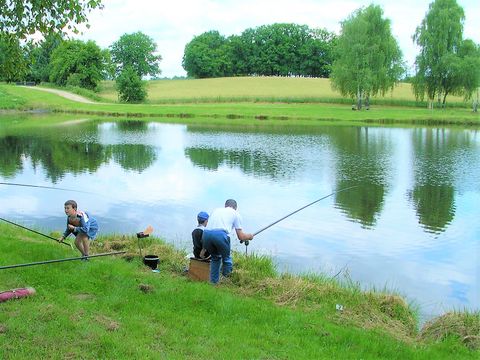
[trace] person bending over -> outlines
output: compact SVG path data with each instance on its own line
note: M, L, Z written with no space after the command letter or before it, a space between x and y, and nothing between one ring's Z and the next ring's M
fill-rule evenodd
M72 200L67 200L64 205L64 210L67 217L67 227L62 237L57 240L62 242L72 233L75 237L75 245L85 259L88 260L89 252L89 242L95 239L98 231L98 224L95 218L92 217L86 212L78 210L76 201Z
M253 239L254 235L249 233L245 233L242 228L242 220L240 215L237 211L237 202L232 199L228 199L225 203L225 207L215 209L210 215L206 229L204 230L202 238L203 246L211 255L210 272L210 282L214 284L218 283L220 276L220 267L222 264L222 276L229 276L233 269L233 262L231 256L230 234L234 229L239 240L244 241Z

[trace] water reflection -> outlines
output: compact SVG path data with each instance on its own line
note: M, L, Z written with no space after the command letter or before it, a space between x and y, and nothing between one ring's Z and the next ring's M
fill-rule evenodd
M8 135L0 138L0 174L6 178L12 178L23 169L23 165L26 160L30 161L34 169L42 168L47 178L56 183L67 174L77 175L85 172L94 173L103 165L112 160L120 165L123 169L141 172L153 164L156 158L155 150L150 146L142 144L119 144L105 145L100 143L98 137L98 128L90 126L86 129L82 126L80 132L75 132L76 127L69 127L65 129L52 129L48 132L25 131L23 135ZM141 130L146 131L146 123L134 122L125 122L117 124L119 130L124 132Z
M188 132L195 135L195 143L185 149L185 155L194 165L206 170L215 171L224 166L234 169L238 168L245 174L257 177L262 177L278 181L290 181L303 172L306 160L306 154L311 146L316 146L312 142L312 137L300 129L295 132L296 136L285 136L285 129L279 132L261 133L254 129L248 129L242 132L236 128L231 131L222 131L189 126Z
M419 221L425 228L428 231L435 233L443 231L446 227L453 219L455 214L454 199L454 190L453 186L447 185L416 185L410 195L410 200L414 203Z
M111 145L106 147L107 152L111 152L113 160L119 164L123 169L127 170L131 170L140 172L140 173L152 165L156 158L156 154L154 149L149 146L138 144L124 144L120 145Z
M464 151L472 146L471 134L464 132L454 132L447 129L415 129L412 133L412 142L415 155L414 168L415 185L409 196L415 207L419 221L427 230L436 233L443 231L452 221L455 215L455 186L458 169L469 165L464 163Z
M392 178L390 162L392 158L392 146L385 133L364 127L351 128L345 127L331 132L330 136L337 152L336 160L337 182L337 190L353 186L359 186L352 191L337 193L335 197L336 205L344 211L350 218L359 222L366 228L374 226L383 206L385 196L388 189L389 182Z
M9 136L5 136L7 137L0 138L0 152L2 155L0 158L0 176L7 178L11 178L15 176L15 174L23 169L23 162L21 158L21 154L22 152L18 150L17 138Z
M226 151L218 149L202 148L187 148L184 153L195 165L207 170L217 170L220 166L224 165L241 169L243 173L255 176L266 176L273 179L290 178L294 173L295 169L286 168L284 160L282 157L265 154L260 151L236 150Z

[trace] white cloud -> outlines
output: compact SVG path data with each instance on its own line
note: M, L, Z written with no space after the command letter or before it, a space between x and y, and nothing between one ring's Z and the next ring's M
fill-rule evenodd
M85 29L82 38L95 40L101 47L108 47L123 34L141 31L153 38L163 59L160 66L164 76L186 75L181 65L185 45L195 36L210 30L217 30L224 35L241 34L245 29L273 23L288 22L307 25L313 28L326 28L331 31L338 33L340 29L340 22L348 17L354 10L371 3L366 0L247 0L242 1L222 0L188 0L166 1L144 0L104 0L104 10L95 10L89 17L91 28ZM378 0L374 2L383 7L385 16L392 21L392 32L398 41L407 62L411 65L418 51L412 41L413 34L428 10L431 0ZM480 44L480 33L474 22L474 16L480 9L478 0L459 0L458 2L464 9L466 17L464 35Z

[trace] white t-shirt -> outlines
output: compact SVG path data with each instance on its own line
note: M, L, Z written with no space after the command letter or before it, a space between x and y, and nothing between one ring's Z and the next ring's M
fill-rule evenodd
M237 211L230 207L226 207L222 208L218 208L213 211L208 220L207 229L211 230L214 229L222 229L229 233L233 231L233 229L242 229L242 220L240 215Z

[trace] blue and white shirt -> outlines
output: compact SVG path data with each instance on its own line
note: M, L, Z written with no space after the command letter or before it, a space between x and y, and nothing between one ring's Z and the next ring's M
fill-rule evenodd
M88 238L93 240L96 236L98 231L98 224L95 218L91 217L87 212L77 211L76 217L79 221L79 226L74 227L74 230L70 230L68 227L69 222L67 216L67 227L63 235L65 238L71 234L77 235L79 232L87 234Z

